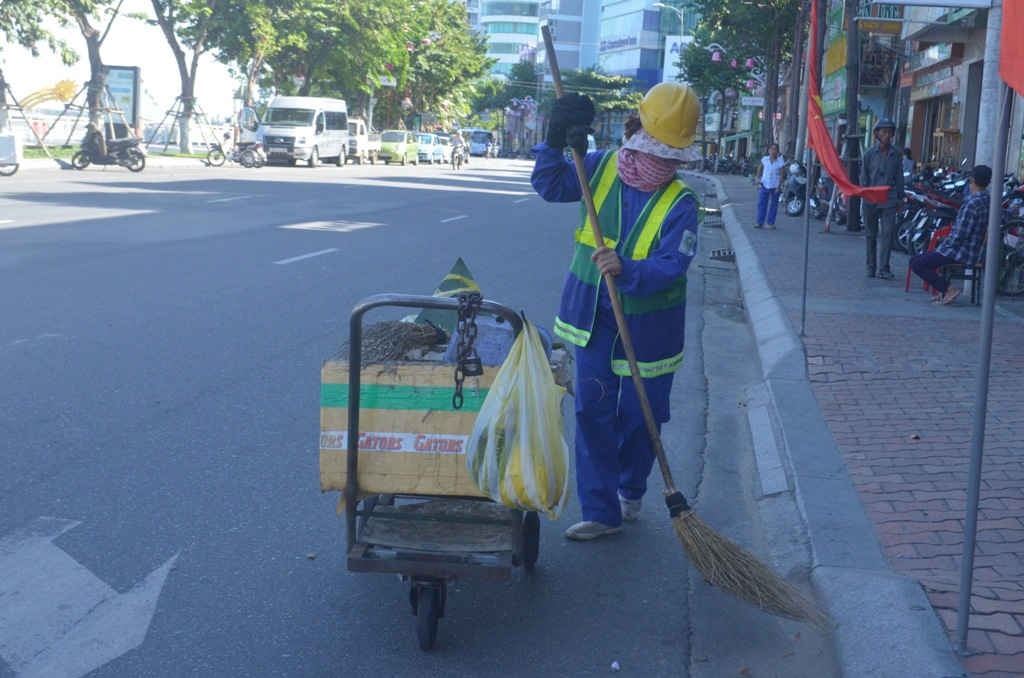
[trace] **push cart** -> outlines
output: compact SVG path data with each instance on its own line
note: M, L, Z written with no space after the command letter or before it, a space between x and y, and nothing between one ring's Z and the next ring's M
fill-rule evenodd
M377 307L402 307L459 311L460 303L454 298L381 294L360 300L351 313L348 363L325 363L321 397L321 488L342 490L347 533L347 566L350 571L399 574L410 585L409 598L420 648L425 651L434 647L439 619L445 615L448 583L457 578L508 579L517 565L531 571L539 555L539 516L534 512L525 512L494 503L473 486L465 469L464 444L472 428L472 421L497 368L485 368L477 380L467 377L458 397L465 399L462 409L452 406L454 365L441 362L362 365L363 316ZM477 311L507 320L517 335L523 327L519 314L501 304L481 299ZM340 409L347 405L347 429L339 430L342 412L328 410L329 403Z

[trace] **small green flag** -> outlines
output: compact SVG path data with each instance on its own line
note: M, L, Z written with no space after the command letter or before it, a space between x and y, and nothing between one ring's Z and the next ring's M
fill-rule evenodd
M434 297L455 297L461 293L481 291L468 267L463 260L459 257L433 293ZM430 309L423 309L416 318L416 322L429 322L443 329L451 336L456 326L458 317L456 312Z

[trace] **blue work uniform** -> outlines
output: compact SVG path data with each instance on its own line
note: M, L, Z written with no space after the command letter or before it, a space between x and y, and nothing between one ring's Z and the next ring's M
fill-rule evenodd
M633 500L643 497L655 456L620 342L607 287L593 271L583 271L594 243L583 211L573 263L565 281L555 332L576 345L576 459L577 487L583 519L617 527L623 521L617 494ZM666 189L647 193L624 184L615 174L612 194L620 209L614 216L615 201L604 200L598 212L607 246L612 246L608 234L618 232L614 247L622 261L622 272L615 279L623 304L650 404L659 427L670 419L669 400L674 373L681 361L684 335L686 271L697 249L698 206L695 196L680 180L672 183L673 201L665 215L651 209ZM573 164L558 150L541 143L533 148L537 158L530 182L541 197L550 202L577 202L583 197ZM614 168L614 150L588 153L583 161L593 188L603 176L605 193ZM634 226L648 223L654 213L661 223L645 246L638 246ZM594 192L596 202L601 201L600 188Z

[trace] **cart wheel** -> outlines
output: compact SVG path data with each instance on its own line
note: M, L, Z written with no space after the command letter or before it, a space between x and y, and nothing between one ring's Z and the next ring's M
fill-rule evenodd
M416 623L416 631L420 649L427 652L433 648L436 640L438 622L441 606L441 588L427 586L417 588Z
M526 513L523 520L523 543L522 548L524 570L533 571L539 556L540 522L538 514L532 511Z

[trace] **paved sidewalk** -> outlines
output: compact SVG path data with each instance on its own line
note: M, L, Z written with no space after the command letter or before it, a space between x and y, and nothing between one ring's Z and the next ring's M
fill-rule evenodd
M935 307L915 277L907 294L903 290L908 256L894 252L892 262L896 280L886 281L864 277L864 238L841 230L823 233L823 222L811 219L806 331L803 341L807 374L818 404L892 571L920 583L952 642L955 633L971 429L980 328L980 306L969 306L966 291L953 307ZM968 646L972 654L961 659L965 670L976 676L1024 676L1024 401L1020 394L1024 369L1024 301L998 297ZM797 332L800 328L804 220L779 214L776 230L753 230L756 194L748 179L720 175L724 193L718 200L730 204L764 271L767 284ZM759 291L744 288L746 298Z

